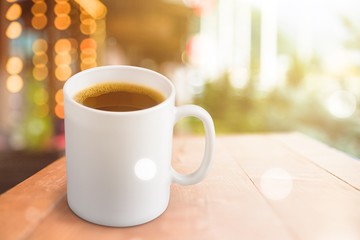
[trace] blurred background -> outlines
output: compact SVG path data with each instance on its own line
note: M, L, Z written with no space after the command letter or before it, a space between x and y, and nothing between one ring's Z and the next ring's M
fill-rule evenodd
M0 0L0 193L64 154L63 85L70 76L82 70L102 65L123 64L140 66L155 70L169 77L176 84L178 104L193 103L203 106L213 117L218 135L239 133L260 132L300 131L347 153L355 158L360 157L360 133L359 110L360 86L360 4L357 0L153 0ZM177 124L176 133L194 134L203 132L199 122L190 118Z

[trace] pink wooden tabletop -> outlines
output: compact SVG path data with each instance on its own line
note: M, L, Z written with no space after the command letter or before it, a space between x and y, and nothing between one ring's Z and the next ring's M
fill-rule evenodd
M157 239L222 239L226 240L237 239L265 240L269 239L280 240L284 239L323 240L360 240L360 161L299 133L283 133L279 134L266 134L223 136L217 138L214 164L205 180L197 185L188 186L172 185L169 208L158 218L146 224L127 228L117 228L100 226L84 221L71 212L67 204L66 195L66 185L65 158L60 159L0 196L0 239L129 239L134 240ZM199 164L204 146L204 139L200 137L175 137L173 163L179 171L187 173L195 169Z

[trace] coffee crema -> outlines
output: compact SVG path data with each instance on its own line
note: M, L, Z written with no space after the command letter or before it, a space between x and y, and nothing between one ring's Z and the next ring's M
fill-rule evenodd
M154 89L150 88L146 86L129 83L117 82L107 82L103 83L99 83L85 89L76 94L74 99L79 103L85 106L99 110L120 112L135 111L144 109L152 107L164 101L165 97L161 93Z

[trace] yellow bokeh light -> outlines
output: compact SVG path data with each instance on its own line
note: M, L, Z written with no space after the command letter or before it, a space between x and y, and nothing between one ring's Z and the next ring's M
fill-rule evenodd
M48 75L48 67L47 69L46 65L37 65L33 70L33 75L36 80L41 81L46 79Z
M85 12L91 16L96 19L100 19L106 16L107 10L106 6L100 1L98 0L75 0L75 2L77 2Z
M54 111L55 109L55 114L58 118L63 119L64 117L64 107L65 106L58 104L56 105Z
M54 11L56 15L65 14L69 14L71 10L71 7L69 3L67 2L60 2L55 5Z
M5 33L7 37L11 39L15 39L19 37L21 35L22 31L22 26L19 22L15 21L10 23L6 30L6 33Z
M31 22L33 27L38 30L45 28L47 24L47 20L48 21L46 16L42 13L40 14L38 14L33 17Z
M64 99L63 94L63 90L61 89L57 91L55 95L55 99L57 104L63 105Z
M38 1L32 6L31 11L33 14L33 15L42 14L46 13L47 10L47 6L45 2L41 1Z
M82 22L87 19L91 18L91 16L87 14L86 13L86 12L81 11L80 16L80 21Z
M21 72L23 68L23 61L18 57L10 57L7 62L6 65L6 69L9 74L17 74Z
M12 93L16 93L20 91L23 87L23 79L18 75L12 75L8 77L6 83L7 90Z
M55 71L55 75L58 80L61 81L65 81L71 76L72 72L71 68L67 65L62 65L57 67L56 67Z
M87 58L92 58L96 59L97 56L96 51L97 50L91 49L85 49L85 50L81 52L80 57L80 58L82 61Z
M47 51L48 47L48 46L47 42L43 39L38 39L36 40L35 40L32 46L32 49L34 53L42 53Z
M55 27L59 30L64 30L68 28L71 24L71 18L68 16L70 15L62 14L60 15L59 15L55 18L54 23Z
M46 104L48 102L49 96L48 92L44 88L41 88L37 89L33 96L34 103L39 106Z
M39 117L44 117L48 116L49 112L49 108L48 104L43 104L45 105L38 106L36 109L36 110L35 114Z
M62 65L67 65L71 64L71 57L69 53L65 52L63 53L57 54L55 57L55 63L57 66Z
M20 5L17 3L13 4L12 4L7 11L5 16L7 20L12 21L16 20L20 17L22 13L22 9Z
M91 58L93 57L89 58L86 58L82 59L82 63L86 65L94 65L92 64L96 63L96 58Z
M70 52L71 48L71 42L67 39L60 39L56 42L55 47L55 51L57 54L66 52Z
M83 19L85 20L81 21L82 24L87 25L91 25L96 24L95 20L91 18L86 18L88 19Z
M37 66L47 64L48 60L48 56L44 53L35 53L33 57L32 63L33 61L34 66Z
M97 63L95 62L91 63L93 64L89 64L81 63L80 65L80 69L83 70L84 70L98 66L97 65Z
M91 19L88 19L84 21L84 22L80 24L80 30L83 34L88 35L92 34L96 31L97 25L96 27L96 22Z

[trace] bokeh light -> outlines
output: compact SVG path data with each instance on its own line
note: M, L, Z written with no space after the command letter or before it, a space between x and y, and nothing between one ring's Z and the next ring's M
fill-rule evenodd
M55 114L58 118L63 119L64 117L64 106L61 104L56 104L55 109Z
M20 17L22 13L22 9L20 5L17 3L15 3L11 5L7 11L5 16L7 20L12 21L16 20Z
M64 52L69 52L71 49L71 44L70 40L66 39L59 39L55 44L55 52L58 54Z
M338 90L331 94L329 98L328 98L326 102L326 106L329 111L334 117L341 118L347 118L353 115L356 110L357 103L356 98L354 94L348 91Z
M44 65L38 65L34 67L33 71L33 75L36 80L41 81L46 79L48 75L48 68Z
M39 1L35 1L34 5L32 6L31 11L33 15L31 22L34 29L40 30L46 27L48 20L47 16L45 15L47 11L47 4L42 0L37 0Z
M80 45L80 48L83 52L86 49L90 48L95 49L96 49L97 45L95 40L91 38L87 38L83 40Z
M59 30L66 30L71 24L71 19L68 15L64 14L59 14L61 15L56 16L54 22L55 27Z
M157 167L153 160L147 158L143 158L143 159L138 160L135 165L134 170L135 174L139 179L144 181L148 181L152 179L156 176L157 171Z
M40 0L41 1L36 1L32 7L31 10L32 13L35 17L38 14L44 14L47 10L47 4L45 2Z
M27 127L28 132L32 135L36 135L35 136L39 135L43 133L46 127L45 124L45 122L38 118L33 118L28 122Z
M48 56L44 53L35 53L33 57L33 62L34 66L38 66L43 64L47 64L48 60Z
M22 31L22 26L19 22L15 21L10 23L6 30L6 36L10 39L14 39L18 38L21 35Z
M88 35L92 34L96 31L97 25L96 27L96 23L94 19L93 19L90 18L86 19L82 21L81 22L80 26L80 30L83 34Z
M32 61L34 65L33 72L33 76L36 80L41 81L45 80L48 76L48 69L47 65L48 61L48 56L46 53L48 46L47 42L43 39L39 39L35 40L32 46L32 49L34 53Z
M70 39L60 39L56 42L55 46L55 50L56 54L54 59L56 66L55 73L55 77L60 81L66 81L72 74L72 70L70 66L70 65L72 61L70 53L73 49L72 44L72 40Z
M36 90L33 96L34 103L39 106L46 104L48 102L49 96L48 92L44 88L40 88Z
M7 78L6 82L6 86L8 91L12 93L16 93L20 91L23 87L24 83L22 78L18 75L11 75Z
M55 96L55 100L57 104L63 104L64 100L63 91L64 90L60 89L56 92Z
M18 74L22 71L23 67L23 61L18 57L10 57L7 62L6 65L6 69L9 74Z
M54 8L54 12L56 16L54 22L55 27L59 30L65 30L69 28L71 24L71 19L69 15L68 15L71 11L71 5L66 1L57 1L57 2Z
M32 19L32 25L34 29L40 30L46 27L47 23L47 17L43 14L39 14L35 15Z
M96 49L88 48L83 50L82 50L80 54L80 59L83 60L87 58L95 58L96 60L97 52L96 54Z
M34 53L46 52L48 48L48 46L47 42L43 39L40 38L35 40L32 46L32 49Z
M54 10L55 14L58 15L65 14L69 14L71 10L71 7L69 3L65 1L61 2L59 2L55 5Z
M56 55L55 58L55 63L57 66L62 65L67 65L71 64L71 57L69 53L65 52L66 53L61 53Z
M87 38L82 41L80 45L80 51L81 49L80 58L81 60L80 69L83 70L94 67L98 66L97 65L96 59L97 57L96 51L97 45L95 40L91 38Z
M43 104L45 105L41 105L36 108L35 114L39 117L45 117L49 115L49 108L48 104Z
M265 196L266 197L271 200L282 200L288 197L292 190L293 186L293 180L290 174L285 170L281 168L271 168L266 171L261 177L261 191Z
M107 10L106 6L100 1L98 0L86 1L88 0L75 0L81 7L81 11L85 12L95 19L100 19L106 16Z
M59 65L61 66L57 66L55 70L55 75L57 79L61 81L65 81L72 75L72 71L70 67L71 66L65 65Z

